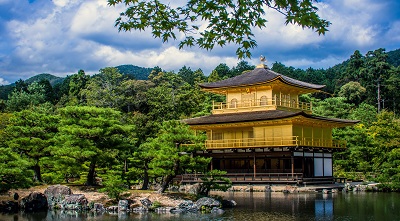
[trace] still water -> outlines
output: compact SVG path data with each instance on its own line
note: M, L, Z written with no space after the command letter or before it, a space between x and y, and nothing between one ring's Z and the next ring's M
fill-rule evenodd
M6 215L0 214L0 221L51 221L55 220L68 221L77 221L90 220L103 221L126 220L154 221L163 220L205 220L237 220L241 221L254 220L322 220L378 220L376 221L400 220L400 193L342 193L326 194L318 193L314 194L306 193L291 194L277 193L251 193L235 192L233 193L217 193L227 199L234 199L238 204L236 208L232 209L228 209L222 214L157 214L153 213L139 214L125 214L121 213L112 215L108 214L98 215L100 214L52 211L44 213Z

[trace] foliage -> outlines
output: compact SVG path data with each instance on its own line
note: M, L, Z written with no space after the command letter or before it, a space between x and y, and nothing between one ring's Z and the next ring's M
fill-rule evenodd
M31 179L32 175L32 171L28 170L29 162L21 158L18 154L14 152L9 148L0 145L0 193L3 193L13 188L26 188L33 184Z
M152 69L153 68L146 68L140 67L133 65L121 65L114 67L117 68L120 73L127 76L128 78L138 80L147 80L150 73L151 73Z
M209 196L209 192L212 190L220 190L225 192L226 191L232 186L232 181L228 178L222 176L228 172L224 171L216 170L211 170L206 173L204 177L201 178L202 182L201 184L201 188L199 192L200 195Z
M45 103L46 93L45 95L45 90L44 86L39 84L38 82L34 82L25 88L20 88L16 87L13 92L9 95L7 102L6 100L7 110L10 111L20 111L28 108L31 106L39 105L40 104Z
M118 187L141 183L144 190L151 183L162 183L164 188L175 175L186 172L205 172L209 159L192 157L192 153L204 147L201 133L196 136L176 120L210 114L212 101L223 102L224 96L201 91L198 84L206 81L212 82L241 74L254 67L241 60L236 66L230 68L225 64L219 64L207 78L201 69L193 70L189 67L182 67L177 73L164 71L159 67L154 67L146 80L135 80L127 77L114 68L104 68L91 77L81 70L76 74L66 77L63 82L55 85L45 79L30 83L20 80L7 87L0 86L0 91L11 89L0 110L9 112L0 114L0 188L7 189L31 185L33 176L47 183L66 182L96 184L100 176L112 192L118 195ZM382 189L398 190L400 186L399 145L399 126L398 111L400 107L400 94L395 92L400 90L400 67L393 67L389 61L392 53L386 53L382 48L362 55L358 50L347 61L326 70L309 68L305 70L288 67L278 62L274 63L271 70L299 80L319 84L325 84L324 93L305 94L300 97L301 101L313 103L313 114L329 117L355 119L361 122L352 127L333 129L333 139L347 140L347 148L342 152L334 153L334 174L352 179L370 179L382 182ZM378 79L380 84L380 100L381 110L378 115L377 100ZM218 176L207 177L210 182ZM50 103L57 103L54 108ZM98 106L83 106L88 104Z
M206 138L202 135L195 135L188 125L178 121L164 121L157 137L149 140L146 144L148 154L152 156L152 159L149 164L150 172L154 177L163 177L163 183L160 192L164 192L172 180L175 176L184 172L202 171L207 165L210 159L199 156L193 155L194 151L201 150L205 147L203 143Z
M104 177L103 181L103 185L104 187L100 189L100 192L105 192L108 196L109 198L117 200L117 201L121 199L121 194L126 191L127 191L126 184L125 186L121 176L122 175L120 172L113 170L108 170L106 175Z
M51 74L46 73L42 73L29 78L24 81L26 84L30 84L34 82L37 82L46 81L50 82L51 86L55 86L53 85L60 83L64 80L64 78L58 77Z
M388 52L388 60L387 58L388 63L396 67L400 66L400 49L396 49L398 50L395 50Z
M150 210L154 210L160 207L162 207L162 205L159 201L155 201L153 202L152 203L150 209Z
M116 68L106 67L108 68L101 69L99 74L90 79L87 83L86 88L80 91L80 95L86 99L86 104L90 106L103 107L113 108L120 109L123 105L123 92L121 87L119 87L122 82L124 78L122 74Z
M121 121L121 113L109 108L103 108L83 106L70 106L58 110L61 116L61 120L58 128L59 132L57 138L58 143L57 147L53 149L52 153L56 155L60 164L66 166L73 165L77 166L86 163L88 171L86 185L95 185L95 171L98 164L105 164L112 161L118 153L118 149L128 146L131 141L131 132L133 128L131 125L125 125Z
M321 116L329 117L334 118L340 118L344 119L348 118L350 112L354 106L353 104L346 103L346 98L340 97L331 97L333 98L328 98L324 100L317 102L313 108L313 114Z
M369 133L373 140L374 145L376 146L376 150L379 154L375 156L373 161L374 165L373 165L378 175L378 180L383 183L391 183L400 186L400 124L400 120L395 118L394 114L390 112L383 111L378 115L378 119L371 127Z
M253 32L253 28L265 28L267 21L264 17L266 13L265 7L278 11L286 17L286 24L294 24L314 29L320 34L325 34L330 23L323 19L321 19L317 13L318 9L312 0L296 1L280 1L276 0L258 1L251 0L233 1L211 1L207 0L195 1L192 0L186 1L181 5L171 4L162 1L108 0L110 6L124 5L126 9L115 22L120 31L143 30L150 28L154 37L166 42L171 39L176 40L181 32L185 37L179 44L179 48L190 47L197 45L203 49L209 50L213 49L216 45L223 46L230 44L234 44L238 45L236 53L239 58L251 57L250 50L257 46ZM203 30L200 26L207 27Z
M361 83L351 81L343 86L341 88L338 94L339 96L344 97L346 98L347 102L357 105L359 105L363 99L363 98L365 95L366 89L359 84Z
M5 130L8 138L6 143L9 147L28 161L30 166L29 168L33 170L35 174L35 181L42 182L41 171L41 167L45 159L50 156L50 148L54 143L54 137L57 132L58 117L53 114L51 107L45 106L40 106L38 107L34 107L28 110L24 110L20 112L16 112L9 120L9 124Z

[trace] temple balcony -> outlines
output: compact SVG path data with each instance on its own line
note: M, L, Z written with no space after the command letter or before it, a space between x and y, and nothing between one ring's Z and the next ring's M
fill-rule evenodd
M227 102L213 102L212 109L212 114L224 114L229 113L246 112L255 111L276 110L299 111L303 111L310 114L312 113L312 104L310 103L285 100L273 99L253 99L255 100L236 101L227 103Z
M205 145L207 150L220 149L229 149L254 148L277 147L315 147L332 148L336 148L340 149L342 148L346 148L346 141L340 140L330 140L307 138L302 138L298 136L289 136L285 137L276 137L272 139L262 138L256 138L234 139L212 140L206 140Z

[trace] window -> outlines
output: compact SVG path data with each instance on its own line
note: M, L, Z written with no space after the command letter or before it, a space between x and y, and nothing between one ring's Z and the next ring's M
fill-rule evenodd
M262 96L260 99L260 106L264 106L267 105L267 97L266 96Z
M223 133L221 132L213 132L212 136L212 140L223 140Z
M234 98L231 100L230 107L231 108L236 108L237 106L237 100L238 99Z

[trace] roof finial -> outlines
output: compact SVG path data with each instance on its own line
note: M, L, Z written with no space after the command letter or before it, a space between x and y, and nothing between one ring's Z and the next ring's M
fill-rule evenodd
M263 64L266 60L265 56L261 55L260 58L260 60Z
M268 69L268 66L265 64L263 64L267 61L265 57L266 56L261 55L260 58L261 63L255 67L258 68L263 68Z

